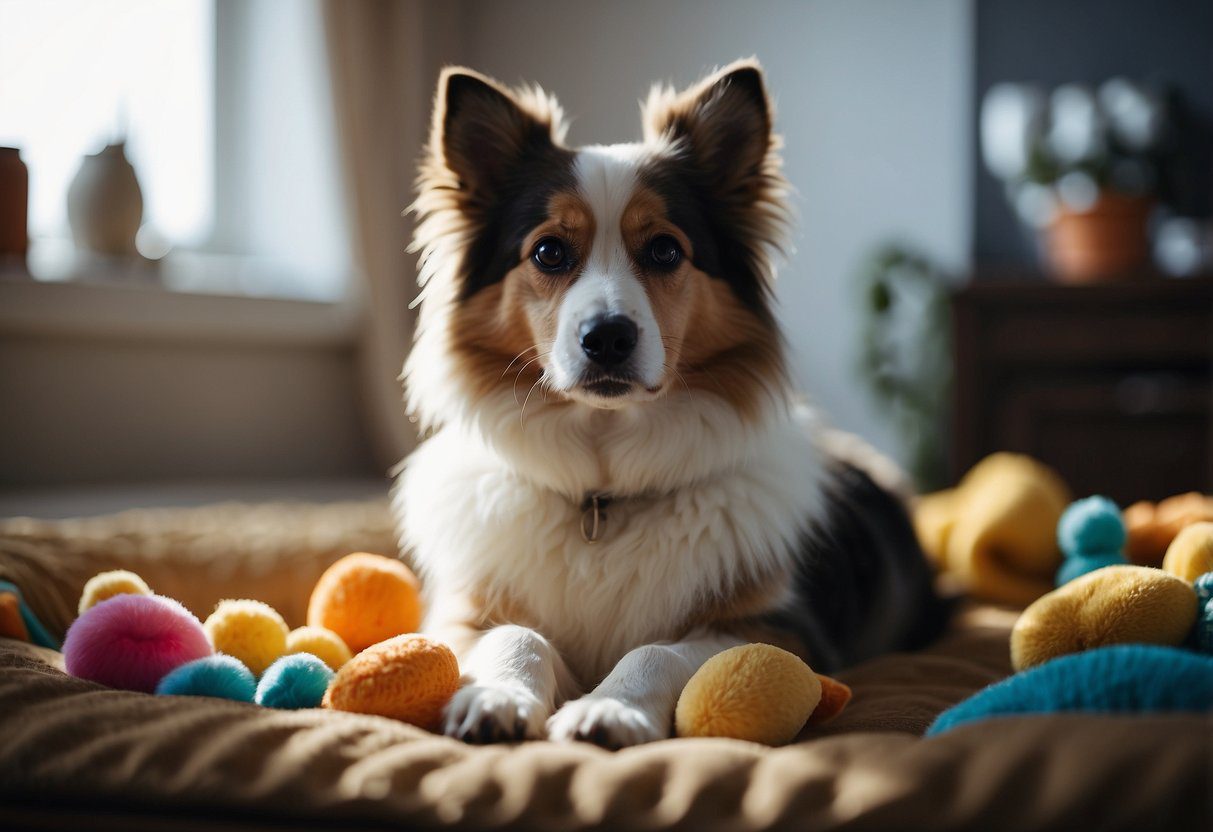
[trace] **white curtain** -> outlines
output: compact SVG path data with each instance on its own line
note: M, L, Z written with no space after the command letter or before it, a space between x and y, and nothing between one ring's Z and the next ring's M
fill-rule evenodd
M411 338L414 317L407 306L416 294L415 259L405 251L413 225L401 212L412 202L416 163L427 135L432 93L440 66L458 60L458 4L405 0L322 0L339 142L341 149L354 257L361 278L360 299L364 313L364 328L359 347L359 383L368 434L377 463L387 470L413 447L417 437L405 414L399 375Z

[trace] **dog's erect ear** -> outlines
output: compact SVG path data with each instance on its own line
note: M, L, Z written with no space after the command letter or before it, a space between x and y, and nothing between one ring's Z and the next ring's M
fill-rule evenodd
M537 88L517 94L476 72L461 68L447 68L441 74L436 97L431 148L433 153L440 154L447 168L458 177L461 186L473 195L488 196L501 185L511 168L529 155L549 151L558 145L562 133L559 105Z
M760 66L755 60L738 61L715 73L687 90L679 93L668 87L654 87L643 107L645 138L650 141L664 139L682 142L692 159L721 186L727 189L745 186L746 182L762 172L773 147L771 109Z

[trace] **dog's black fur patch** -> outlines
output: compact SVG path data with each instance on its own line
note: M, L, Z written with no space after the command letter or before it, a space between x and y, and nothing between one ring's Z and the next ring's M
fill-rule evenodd
M692 262L696 267L711 277L725 281L739 301L766 322L773 322L768 288L759 268L757 253L751 250L746 235L728 224L729 211L715 194L712 174L694 163L690 158L663 158L648 164L639 171L639 181L661 196L666 204L670 220L690 238L694 252Z
M520 248L527 235L547 218L550 200L558 191L572 191L576 189L574 168L575 153L555 146L544 136L533 142L525 155L509 169L508 175L503 178L491 201L480 214L480 223L464 256L461 272L463 279L461 295L465 299L502 280L509 271L518 265Z
M884 652L920 648L935 638L947 623L951 606L934 592L932 571L918 543L909 517L900 500L873 482L868 473L848 464L838 463L832 472L832 481L826 490L827 507L824 521L803 532L801 556L795 578L795 604L766 618L766 622L800 638L815 670L830 672Z

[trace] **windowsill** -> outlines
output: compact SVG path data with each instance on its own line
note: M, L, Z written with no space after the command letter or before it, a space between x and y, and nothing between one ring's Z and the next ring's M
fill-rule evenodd
M336 271L311 274L272 259L176 249L160 261L139 257L108 257L78 251L68 238L41 237L33 239L24 267L0 263L0 336L99 338L145 342L196 342L339 347L355 343L361 309L341 288L350 285L348 276L335 280Z
M172 248L157 260L138 255L122 256L101 255L77 249L70 238L48 236L31 238L25 269L17 275L40 282L76 282L113 284L158 285L168 290L190 293L338 302L346 295L351 278L345 269L330 264L314 266L264 256L225 253L206 249Z
M178 290L159 283L130 280L106 282L69 281L43 282L26 277L0 279L0 337L16 335L47 338L68 337L150 342L199 342L327 347L344 347L355 343L361 315L356 303L229 295Z

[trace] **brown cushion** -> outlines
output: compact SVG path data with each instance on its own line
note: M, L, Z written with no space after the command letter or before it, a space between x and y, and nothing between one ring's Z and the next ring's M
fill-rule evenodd
M386 719L322 711L284 712L218 700L155 697L106 689L61 674L57 654L10 641L0 643L0 827L99 828L275 828L453 824L464 827L757 829L762 828L1197 828L1211 819L1208 788L1213 770L1213 725L1193 716L1109 717L1071 715L992 720L924 741L917 736L938 712L1008 672L1008 630L1015 613L990 607L967 610L939 643L919 654L886 656L839 674L855 691L854 701L836 721L808 730L798 743L778 750L726 740L674 740L614 753L583 745L530 744L475 748ZM298 624L311 581L328 562L352 549L387 550L392 532L382 503L340 507L229 507L137 513L70 523L0 522L0 578L16 581L55 628L69 621L78 589L94 570L125 565L203 614L221 596L264 597Z

